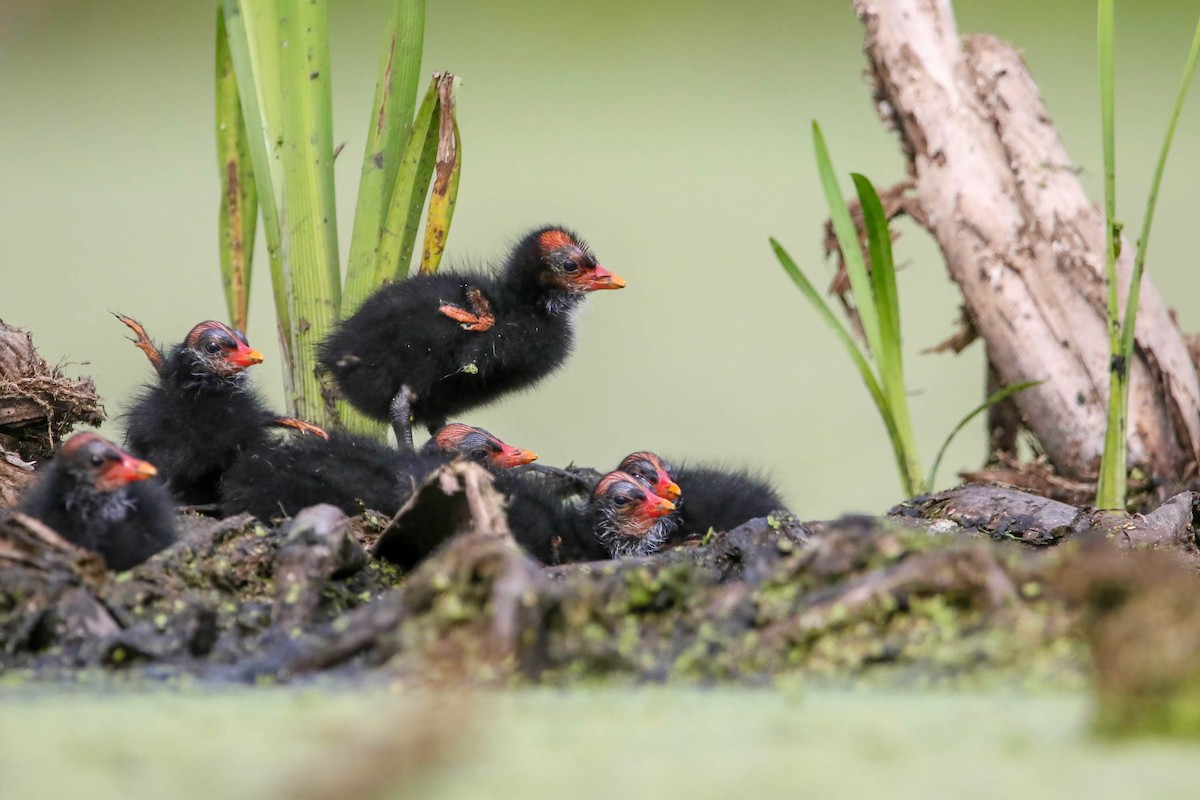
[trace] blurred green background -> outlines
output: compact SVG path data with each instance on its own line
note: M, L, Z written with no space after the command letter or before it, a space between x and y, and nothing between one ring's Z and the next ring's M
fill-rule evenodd
M631 449L760 466L774 474L798 514L814 517L854 510L877 511L901 498L883 426L843 351L773 261L766 238L775 234L814 277L832 274L819 249L824 210L811 153L808 122L821 121L840 172L861 171L883 186L903 176L896 140L876 120L863 74L862 33L848 2L560 2L520 0L505 2L429 2L426 70L450 69L465 78L460 96L465 166L448 264L495 260L522 230L547 221L563 221L585 234L605 265L628 279L628 289L595 297L580 320L579 351L564 370L534 391L469 417L511 442L538 451L546 463L613 464ZM0 1L0 319L32 329L44 356L94 376L114 420L104 430L119 437L118 413L150 371L109 310L135 315L159 341L176 342L198 320L224 316L216 249L217 179L213 130L213 8L211 3ZM1092 197L1100 197L1093 4L1090 0L957 2L962 32L990 32L1021 45ZM1134 231L1195 20L1195 2L1123 3L1118 16L1118 205L1128 229ZM959 356L917 354L952 332L959 298L927 236L902 224L900 286L915 427L926 464L952 424L981 398L984 363L978 345ZM335 140L349 142L338 167L341 243L346 250L386 6L384 0L331 1ZM1199 328L1192 186L1200 166L1200 110L1194 95L1186 109L1160 202L1148 272L1189 331ZM269 358L255 378L278 406L282 391L262 236L248 336ZM942 485L983 456L981 421L963 434L944 462Z

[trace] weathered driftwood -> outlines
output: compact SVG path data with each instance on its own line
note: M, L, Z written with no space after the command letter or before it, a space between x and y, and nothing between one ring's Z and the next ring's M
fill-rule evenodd
M508 533L507 521L503 513L502 497L493 489L491 476L478 465L462 461L456 461L431 473L413 491L407 502L399 509L373 546L371 554L410 570L455 535L469 532L488 533Z
M997 446L990 449L989 463L979 469L962 471L958 474L966 482L971 483L1013 486L1034 494L1054 499L1069 505L1080 506L1093 502L1096 495L1096 483L1094 479L1069 478L1058 473L1043 455L1029 461L1022 461L1016 455L1015 439L1004 443L992 439ZM1015 436L1019 428L1019 417L1016 427L1008 428L1007 409L1017 414L1015 407L1006 402L999 405L1007 407L999 410L992 431L1012 430ZM1149 488L1148 481L1131 479L1127 487L1132 506L1136 506Z
M1106 538L1124 548L1165 547L1194 548L1196 543L1195 516L1200 504L1200 494L1191 491L1179 493L1149 514L1125 515L1072 506L1055 500L1016 490L983 485L966 485L955 489L906 501L888 512L899 517L946 521L965 531L978 531L996 539L1010 539L1037 546L1056 544L1070 537Z
M289 523L284 543L275 559L275 601L272 613L272 623L275 628L286 633L301 630L312 622L327 582L337 573L350 574L366 566L366 554L350 532L350 521L341 510L331 505L324 504L305 509Z
M787 621L786 625L805 632L825 630L848 619L854 619L881 602L905 603L913 596L942 596L958 598L965 592L984 599L988 608L996 609L1017 598L1017 591L993 551L983 547L977 547L916 555L897 564L878 568L856 579L813 598L796 618Z
M875 83L875 97L880 116L898 131L911 176L913 216L933 234L962 293L970 326L985 340L989 362L1003 385L1038 379L1044 383L1013 398L1025 427L1035 434L1058 472L1071 477L1094 477L1102 448L1109 372L1105 315L1103 216L1087 198L1027 68L1014 48L989 36L959 37L950 0L853 0L866 32L866 52ZM1143 283L1130 390L1129 461L1168 483L1191 473L1200 453L1200 386L1185 341L1148 276ZM1124 246L1118 264L1123 305L1131 269L1132 247Z
M117 626L97 602L92 591L104 583L106 575L102 557L76 547L40 522L20 513L13 512L0 517L0 583L6 602L12 609L0 627L0 651L11 657L28 650L41 648L53 641L65 652L85 641L100 641L117 630Z
M65 571L77 574L81 580L97 584L103 581L105 570L103 558L99 555L79 547L66 540L39 520L20 512L3 512L2 518L7 524L7 534L0 539L0 568L8 566L22 566L44 571Z
M481 570L492 575L487 587L496 616L491 630L481 631L481 639L489 642L495 652L511 651L516 626L514 607L528 583L525 572L533 567L527 558L520 555L507 527L502 496L493 489L491 476L477 464L459 461L433 471L377 538L371 554L409 571L427 562L435 565L420 568L385 598L352 611L320 635L274 645L244 667L243 675L271 674L279 678L332 668L373 646L373 660L385 660L396 651L378 643L392 635L402 621L426 608L436 588L467 583ZM440 562L429 562L429 555L440 549L468 555L447 557ZM452 577L445 574L435 564L449 562L461 567ZM484 563L500 565L497 571L484 567Z

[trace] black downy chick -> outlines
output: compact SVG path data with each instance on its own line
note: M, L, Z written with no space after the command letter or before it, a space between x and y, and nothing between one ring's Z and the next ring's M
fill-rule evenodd
M65 442L39 481L29 492L20 506L23 512L38 519L72 543L102 554L109 569L120 571L134 567L174 542L177 537L172 497L159 482L146 480L157 473L150 463L134 458L97 434L86 432L74 435Z
M196 324L184 340L164 358L135 321L117 316L139 335L134 344L145 351L158 373L158 380L146 388L124 416L126 423L126 446L136 455L154 463L179 502L198 506L218 502L220 478L243 450L263 448L270 442L270 427L290 427L324 437L322 430L305 422L275 415L249 385L244 370L262 362L262 354L250 347L244 335L215 320Z
M537 481L503 481L497 485L509 495L508 520L515 539L538 560L550 565L631 556L643 556L655 552L667 534L655 523L676 509L672 502L656 495L630 474L613 471L600 479L586 505L564 504L559 493Z
M621 462L619 469L629 473L661 496L678 501L678 509L672 517L673 529L669 533L668 544L703 537L710 530L726 532L752 519L766 516L777 511L786 511L786 504L768 481L748 471L701 466L683 466L676 468L654 453L644 451L630 454Z
M444 426L447 418L494 401L511 392L529 388L562 366L573 348L572 313L591 291L623 288L626 281L602 268L590 250L574 233L555 225L532 230L517 244L499 276L445 273L414 276L381 288L319 345L319 363L334 377L344 397L363 413L378 420L392 420L401 446L412 447L410 420L426 425L432 431Z
M326 441L307 437L247 452L224 474L221 510L225 515L247 512L265 521L273 517L296 515L301 509L319 503L333 504L351 516L368 508L390 516L400 508L423 478L432 471L458 457L475 461L493 473L532 462L537 454L508 445L484 429L455 423L439 429L420 452L400 452L377 441L337 432Z

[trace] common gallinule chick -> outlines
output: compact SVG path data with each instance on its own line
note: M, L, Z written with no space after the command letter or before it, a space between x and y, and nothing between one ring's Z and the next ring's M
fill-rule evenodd
M768 481L748 471L702 466L683 466L676 468L654 453L643 451L630 454L618 466L661 496L677 501L678 508L672 519L675 523L667 539L672 543L702 537L710 530L725 532L755 518L786 509L785 503Z
M668 466L657 454L647 451L639 451L626 456L620 463L617 470L629 473L649 487L658 495L674 502L682 496L682 489L674 480Z
M262 362L262 355L248 345L245 335L215 320L198 323L181 343L164 358L135 320L117 316L137 334L134 344L144 351L158 373L158 381L148 385L126 414L126 445L133 453L154 463L176 497L185 504L198 505L215 503L219 498L219 483L223 473L243 450L264 447L270 440L270 427L288 427L325 437L322 429L296 419L275 415L247 383L246 368Z
M223 480L221 510L225 514L248 512L263 520L283 515L294 516L303 508L319 503L333 504L351 516L368 508L391 516L403 505L419 482L433 470L459 456L476 462L493 472L527 464L537 458L536 454L508 445L484 429L456 423L440 428L420 452L400 452L377 441L347 434L335 433L327 440L307 437L248 451L227 471Z
M675 511L674 503L655 494L630 474L617 471L602 477L585 506L563 503L559 493L537 481L523 480L497 482L509 497L508 520L515 539L536 558L547 565L649 554L659 549L666 535L656 522Z
M21 511L38 519L65 538L80 546L100 553L111 570L124 570L136 566L175 541L177 537L172 497L158 481L146 481L157 473L150 463L137 459L95 433L86 432L73 435L65 442L39 481L22 501Z
M626 281L602 268L588 247L573 233L559 226L546 226L528 233L515 247L499 275L441 273L415 276L386 286L367 299L356 313L344 320L319 346L319 363L332 374L345 398L367 416L393 422L401 446L411 447L411 420L426 425L431 431L443 426L447 418L492 402L506 394L533 386L563 364L573 347L572 313L590 291L624 288Z

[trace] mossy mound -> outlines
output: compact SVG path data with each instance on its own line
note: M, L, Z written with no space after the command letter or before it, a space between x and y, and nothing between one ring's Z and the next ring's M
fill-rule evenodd
M795 679L898 685L1079 687L1095 672L1104 730L1200 733L1200 636L1193 632L1197 576L1190 512L1196 498L1179 496L1148 517L1120 518L1052 505L1042 498L974 487L905 505L890 518L850 517L819 524L772 518L754 520L702 543L641 558L544 567L524 553L507 529L501 501L478 466L456 462L431 476L420 495L449 513L438 535L370 515L349 520L333 507L317 506L276 528L242 517L218 521L190 518L184 540L128 573L107 574L99 560L17 513L0 520L0 666L34 678L60 678L105 671L138 680L188 676L207 681L278 682L322 674L333 680L374 676L414 684L571 685L604 682L766 683ZM371 554L398 536L415 536L404 552L425 554L408 572ZM985 492L993 491L993 513L977 514ZM1018 531L1004 514L1016 508L1026 525Z

